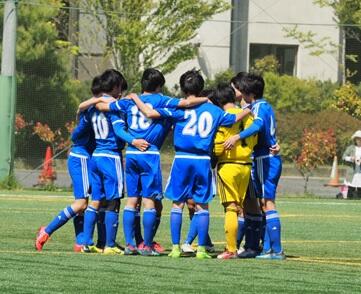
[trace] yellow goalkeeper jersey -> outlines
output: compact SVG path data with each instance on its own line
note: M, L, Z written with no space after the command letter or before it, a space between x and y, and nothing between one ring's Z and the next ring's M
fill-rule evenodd
M239 134L242 130L247 128L251 125L253 121L253 117L251 115L247 115L242 121L238 122L229 128L225 127L220 127L216 135L214 143L214 152L218 159L218 163L224 162L228 162L251 163L252 161L251 156L253 149L257 142L257 135L254 135L242 140L237 141L236 145L230 150L224 150L223 143L230 137L234 135ZM230 113L235 114L242 112L243 110L239 108L233 107L225 111Z

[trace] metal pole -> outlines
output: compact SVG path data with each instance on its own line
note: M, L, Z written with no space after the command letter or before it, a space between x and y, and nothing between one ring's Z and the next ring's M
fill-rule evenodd
M15 75L16 53L16 45L17 9L17 0L7 0L4 5L3 39L2 48L1 70L0 81L0 180L3 180L5 177L9 176L13 169L14 155L14 132L15 114L16 92L16 79Z

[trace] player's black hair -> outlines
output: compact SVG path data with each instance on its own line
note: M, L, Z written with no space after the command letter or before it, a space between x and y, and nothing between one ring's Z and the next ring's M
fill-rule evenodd
M143 73L141 81L142 91L143 92L153 92L157 90L158 88L162 88L163 87L165 83L165 79L163 75L159 70L152 68L147 68Z
M240 85L240 89L239 90L243 93L247 95L253 94L255 99L259 99L263 97L263 95L265 84L264 79L259 75L250 73L245 76L245 77L241 79Z
M240 72L238 73L232 78L230 82L231 82L236 89L240 91L240 87L241 81L246 75L247 77L247 73L245 72Z
M91 91L94 96L97 96L101 94L102 92L101 85L101 81L100 76L95 76L92 81L91 87Z
M222 108L223 108L224 105L228 103L235 103L235 91L230 85L226 84L219 84L216 88L213 93L213 96L211 100L214 104Z
M202 76L200 75L199 71L193 69L184 73L180 78L180 87L183 93L187 95L192 95L199 96L204 87L204 80Z
M108 69L100 76L101 84L101 90L106 93L111 92L114 88L115 87L119 87L120 85L121 91L123 91L127 90L128 86L127 82L122 74L118 71L114 69Z

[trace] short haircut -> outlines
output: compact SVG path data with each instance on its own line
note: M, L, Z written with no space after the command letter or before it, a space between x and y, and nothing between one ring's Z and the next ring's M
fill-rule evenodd
M192 95L199 96L204 87L204 80L202 76L200 75L199 71L193 69L184 73L180 78L180 87L183 93L187 95Z
M92 81L91 87L91 91L94 96L97 96L101 94L102 92L101 85L101 81L100 76L95 76Z
M234 76L231 80L231 82L236 89L240 91L240 87L241 81L246 75L247 77L247 73L245 72L240 72L235 75L237 76Z
M264 79L259 75L254 74L250 73L243 78L241 79L240 88L239 90L243 93L247 95L253 94L255 99L259 99L263 97L263 95L265 84Z
M128 89L128 85L127 82L122 74L118 71L114 69L108 69L100 76L101 84L101 90L106 93L111 91L116 87L120 87L122 92Z
M219 84L215 90L213 94L212 101L213 103L220 107L222 107L228 103L235 103L235 91L230 85L226 84ZM213 100L216 102L216 103L213 102Z
M165 79L163 75L159 70L152 68L147 68L143 73L141 81L142 91L143 92L153 92L157 90L157 88L161 88L163 87L165 83Z

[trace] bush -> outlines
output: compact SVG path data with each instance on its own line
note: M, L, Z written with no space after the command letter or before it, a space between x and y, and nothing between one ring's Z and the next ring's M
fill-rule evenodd
M301 139L305 128L306 129L311 129L319 131L326 131L329 129L333 129L336 136L336 152L338 157L341 158L342 154L347 146L351 143L351 135L358 129L360 129L360 121L343 112L335 110L328 110L317 113L289 113L285 114L278 112L277 114L278 130L278 137L281 144L283 158L287 161L291 162L297 154L301 154Z

